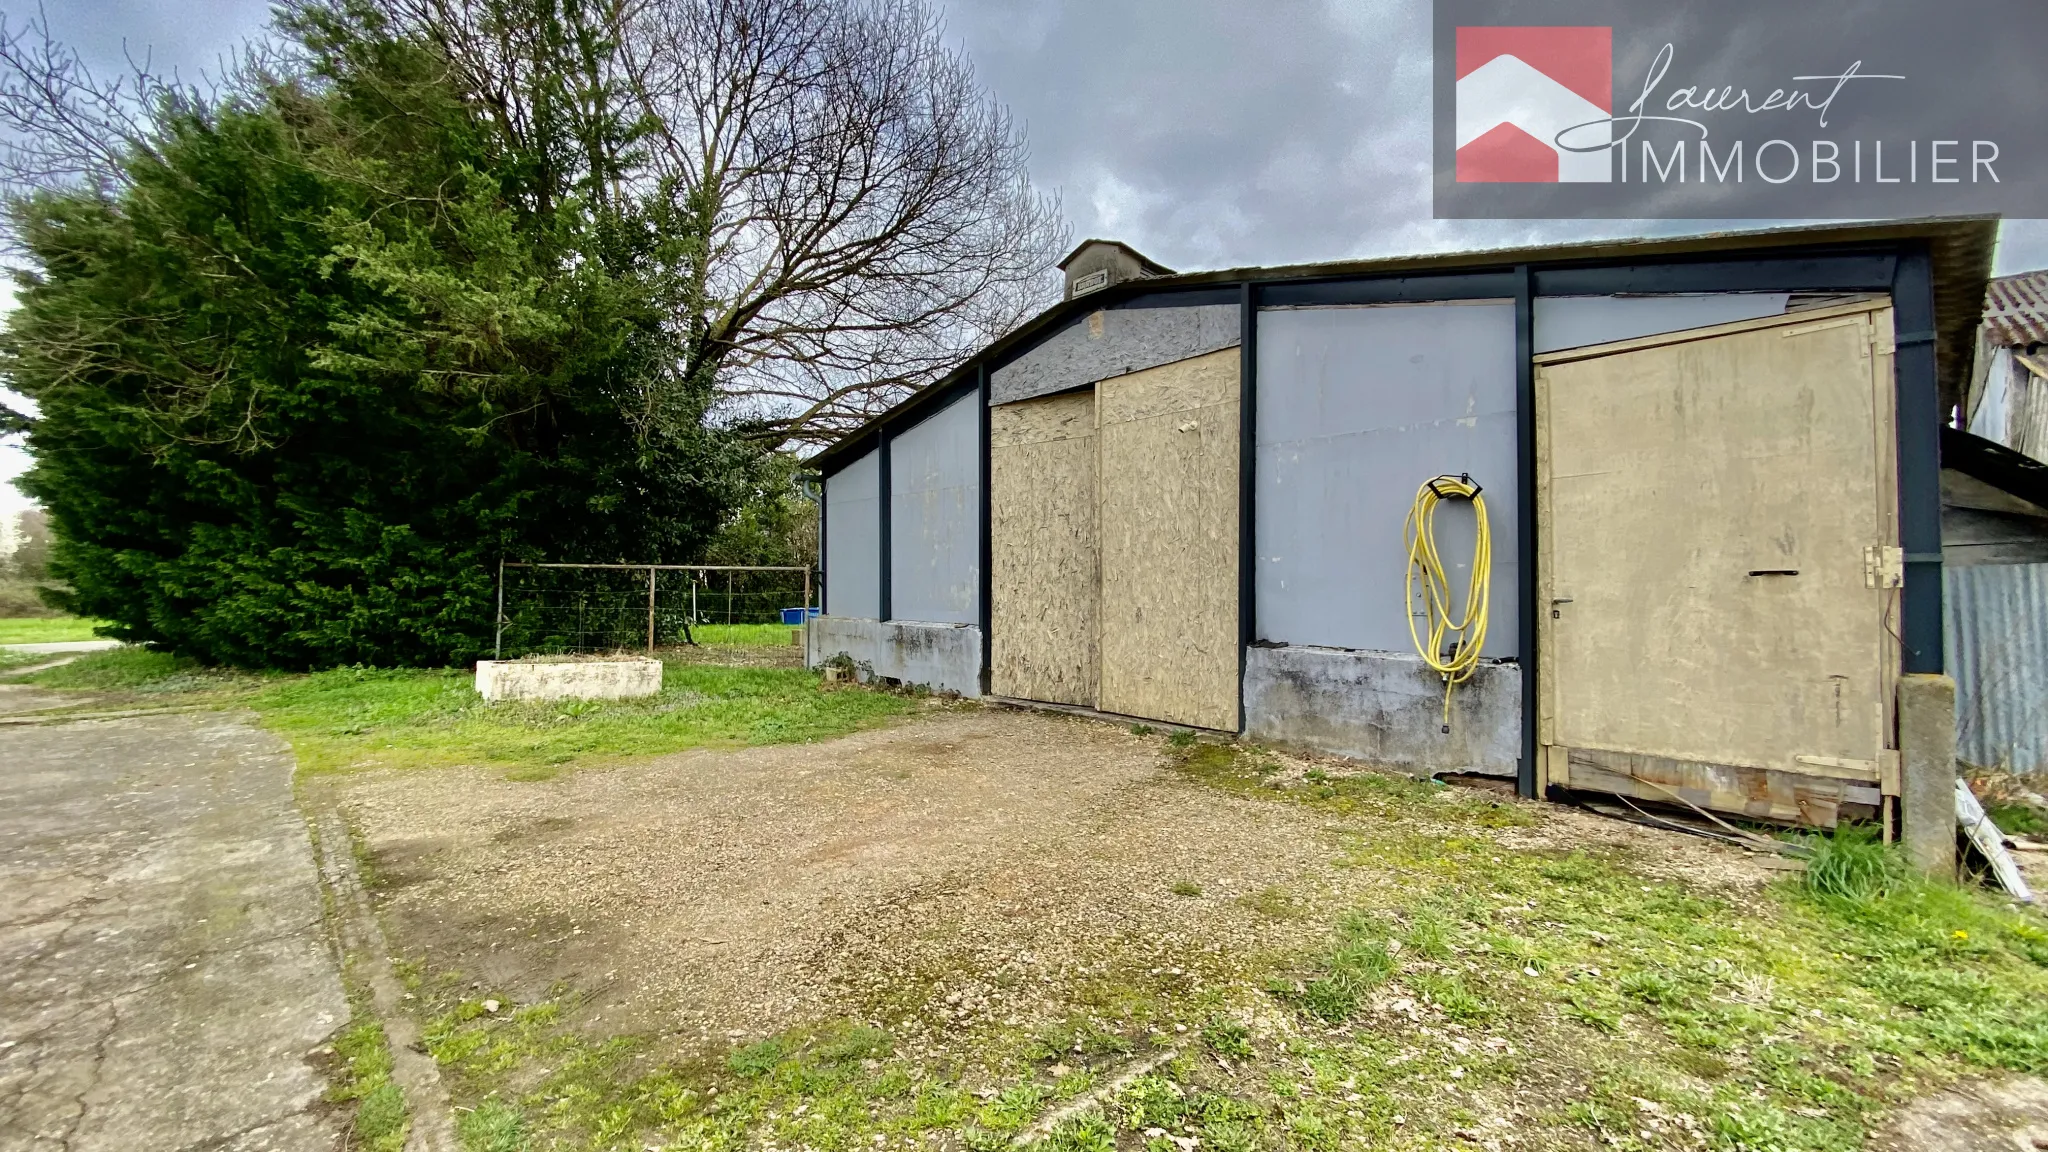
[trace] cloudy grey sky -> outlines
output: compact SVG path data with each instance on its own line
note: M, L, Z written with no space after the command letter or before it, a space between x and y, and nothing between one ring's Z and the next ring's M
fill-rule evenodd
M1060 193L1077 235L1118 238L1181 270L1712 228L1701 223L1432 221L1429 203L1429 6L1425 0L946 0L948 35L968 52L985 83L1029 132L1036 182ZM98 66L118 68L125 52L194 77L210 69L243 38L259 34L269 14L265 0L68 0L47 10L54 30ZM2000 272L2048 266L2048 226L2029 220L2008 225L1998 262ZM20 468L18 450L0 457L0 478ZM17 499L0 490L0 506Z

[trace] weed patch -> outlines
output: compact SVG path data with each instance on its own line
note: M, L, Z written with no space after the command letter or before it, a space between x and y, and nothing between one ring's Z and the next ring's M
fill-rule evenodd
M341 1069L327 1095L332 1102L352 1105L354 1112L351 1128L355 1147L367 1152L401 1152L408 1127L408 1113L400 1088L391 1078L392 1059L382 1025L366 1013L359 1013L356 1021L338 1037L333 1046Z

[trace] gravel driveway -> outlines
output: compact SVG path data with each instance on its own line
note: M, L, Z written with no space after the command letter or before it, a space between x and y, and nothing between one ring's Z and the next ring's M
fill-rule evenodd
M339 974L322 929L319 891L305 825L293 803L290 754L279 740L231 713L193 712L67 723L0 725L0 1119L0 1150L84 1152L322 1150L340 1147L342 1121L322 1104L321 1048L349 1016ZM0 686L0 714L75 702Z

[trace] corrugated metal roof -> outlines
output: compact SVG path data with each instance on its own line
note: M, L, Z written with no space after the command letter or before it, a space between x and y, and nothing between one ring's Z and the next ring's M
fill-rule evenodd
M2021 346L2048 341L2048 270L2039 270L1993 279L1989 282L1984 320L1992 346Z
M1029 345L1084 312L1111 306L1122 297L1171 289L1224 288L1239 284L1499 269L1525 264L1549 267L1696 258L1765 256L1794 250L1924 244L1932 259L1937 333L1937 358L1942 411L1958 403L1972 359L1998 227L1995 217L1957 217L1872 223L1810 225L1668 237L1609 240L1282 266L1226 269L1133 280L1075 300L1062 301L965 360L957 369L850 431L809 461L825 471L859 449L859 442L886 420L902 418L939 399L951 387L968 379L973 367Z
M2048 564L1955 566L1944 570L1947 665L1957 685L1957 755L1967 763L2027 773L2048 771L2048 685Z

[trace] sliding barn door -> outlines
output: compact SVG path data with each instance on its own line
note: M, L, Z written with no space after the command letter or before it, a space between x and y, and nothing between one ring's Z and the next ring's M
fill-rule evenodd
M1842 803L1875 803L1886 770L1898 646L1890 309L1866 303L1538 357L1536 382L1539 441L1541 706L1539 733L1548 782L1831 826Z
M1239 725L1239 351L1234 348L1106 380L1098 385L1099 504L1102 582L1099 703L1102 711L1233 732Z
M1093 389L997 406L990 411L991 643L991 690L995 695L1094 708L1096 703L1099 583L1097 492L1096 398Z

